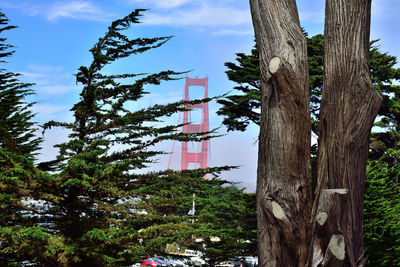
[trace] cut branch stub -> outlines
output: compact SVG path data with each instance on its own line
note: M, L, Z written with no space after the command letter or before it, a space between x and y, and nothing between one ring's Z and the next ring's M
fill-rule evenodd
M349 198L348 191L347 189L325 189L321 191L319 204L313 225L313 230L314 234L309 254L313 256L309 262L308 266L316 267L341 266L348 260L346 248L346 243L343 234L344 226L343 215L346 212Z
M345 245L344 236L341 234L337 235L332 235L328 244L324 258L323 262L320 266L331 266L333 267L342 266L345 259L345 250L346 246Z
M274 74L279 70L282 65L282 61L278 58L280 57L275 57L271 59L269 65L269 71L273 74Z
M274 57L270 60L268 68L271 75L277 84L277 88L279 88L279 96L281 101L285 103L289 107L294 105L294 104L298 105L301 101L300 102L301 95L299 95L299 90L298 79L290 63L285 60L278 57Z

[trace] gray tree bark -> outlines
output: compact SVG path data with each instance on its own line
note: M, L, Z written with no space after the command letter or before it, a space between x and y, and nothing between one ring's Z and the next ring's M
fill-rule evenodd
M320 114L319 150L318 161L318 179L316 191L316 199L313 206L313 212L314 224L317 224L318 208L325 205L326 199L322 197L323 189L333 189L342 188L348 190L347 203L341 217L327 215L337 222L332 222L339 225L340 229L331 229L321 233L314 232L312 245L310 251L312 266L362 266L366 263L363 254L363 203L365 176L369 145L369 139L371 128L381 103L381 98L373 87L370 77L368 64L371 0L326 0L324 58L324 83ZM343 236L344 244L344 254L340 261L332 264L323 260L317 260L316 255L322 254L325 259L330 252L326 241L331 239L335 236L337 242L338 235ZM325 244L321 246L320 239L325 239Z
M256 39L260 54L261 86L262 94L257 181L257 199L259 260L260 266L305 266L308 253L311 228L310 224L312 201L311 189L310 156L311 130L309 108L309 84L306 40L301 29L295 0L250 0L251 10Z

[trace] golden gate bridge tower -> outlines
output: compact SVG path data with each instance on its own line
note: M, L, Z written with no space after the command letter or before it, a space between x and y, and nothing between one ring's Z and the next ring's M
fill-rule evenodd
M181 155L181 170L185 170L190 168L191 163L193 163L193 168L197 168L198 165L201 168L207 168L207 159L209 147L209 140L203 140L196 143L196 147L189 152L189 147L188 142L182 140ZM193 110L200 109L201 113L201 119L199 123L193 123L191 120L190 111L183 111L183 123L185 124L182 128L182 133L194 133L205 132L209 131L209 117L208 102L204 102L204 103L185 105L186 108ZM204 98L208 98L208 75L204 78L190 78L187 74L185 81L184 95L183 98L186 101L195 100L190 98L190 90L199 90L199 86L204 88ZM171 151L167 169L169 169L170 164L173 151ZM179 113L178 123L179 125L180 115ZM190 88L194 86L197 88ZM173 150L174 144L173 143L172 150Z
M196 168L198 162L201 168L207 168L208 142L208 140L203 140L197 143L196 152L188 152L188 142L182 141L181 164L181 170L188 169L190 163L194 163L194 168ZM184 125L182 129L183 133L190 133L207 132L209 129L208 102L200 103L201 104L188 105L185 107L192 109L196 108L201 109L201 119L200 123L194 124L196 123L185 124L191 121L189 121L189 111L184 111L183 121ZM189 90L190 86L200 86L204 87L204 98L208 98L208 78L206 74L206 77L202 79L197 78L190 78L186 76L185 86L184 93L184 100L189 101Z

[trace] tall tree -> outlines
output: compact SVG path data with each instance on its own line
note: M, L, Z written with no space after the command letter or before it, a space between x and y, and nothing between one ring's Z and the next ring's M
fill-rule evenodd
M334 266L358 266L364 264L363 207L365 177L368 154L370 132L381 103L381 98L374 88L370 77L368 60L369 56L369 36L371 5L371 1L336 1L326 0L326 11L324 53L324 83L320 112L319 148L318 157L318 181L313 211L313 215L318 219L328 215L325 223L318 222L317 228L322 228L327 231L314 231L313 257L313 265ZM335 213L331 207L338 196L342 202L337 204ZM326 190L338 190L334 193Z
M399 160L394 153L387 153L388 150L398 150L400 122L399 110L400 86L396 85L396 81L400 80L400 70L395 67L397 61L396 57L380 51L378 40L370 41L369 54L369 67L374 88L383 96L383 103L378 113L379 117L375 125L380 129L376 131L372 131L369 158L371 167L367 167L367 186L365 194L366 204L364 215L365 248L368 259L368 265L383 266L394 260L393 256L398 254L389 251L386 246L391 247L395 238L391 235L397 233L397 222L390 213L379 211L384 206L390 206L390 210L395 210L397 206L384 201L382 196L391 194L393 187L385 186L383 181L396 179L397 175L384 176L388 171L383 166L387 165L394 171ZM318 134L319 119L318 115L322 90L323 58L323 35L316 35L307 39L309 69L310 75L310 109L312 116L312 128L314 133ZM237 63L230 62L226 63L228 78L236 83L235 92L243 91L240 87L247 88L254 84L259 83L259 65L257 49L256 45L250 54L238 53ZM236 109L235 103L228 98L217 101L224 106L219 110L219 114L226 117L223 122L229 130L246 130L246 125L242 124L243 127L235 127L236 124L251 120L245 116L250 112L259 114L257 109L249 106L243 110ZM242 103L252 96L244 94L238 94L233 96L238 103ZM381 245L377 245L378 239L377 228L383 225L387 225L384 230L386 232L379 237ZM254 93L251 101L259 103L253 105L254 107L260 104L259 93ZM313 174L317 165L313 164ZM258 125L260 121L251 121ZM247 77L249 81L240 78ZM379 214L379 221L375 218ZM393 185L389 181L387 185ZM240 104L242 108L245 104Z
M73 123L53 122L45 124L45 129L57 126L65 127L71 131L68 142L57 145L59 154L54 162L55 173L42 183L43 198L45 209L41 218L43 223L49 226L49 230L59 236L57 243L49 249L53 255L46 264L65 264L69 266L126 266L135 262L145 252L141 244L141 228L132 228L132 221L143 216L138 208L140 197L138 190L144 191L151 180L166 176L168 171L140 175L140 170L146 167L154 161L154 156L163 153L154 149L154 145L164 140L174 139L192 141L198 140L206 133L195 133L183 134L176 130L183 125L173 126L161 124L162 117L171 115L177 111L183 111L185 102L157 105L138 110L132 110L133 104L146 94L145 87L149 85L157 85L164 81L168 81L181 74L171 71L165 71L151 75L123 74L112 75L103 73L103 68L119 59L144 52L150 49L160 47L172 37L137 38L131 39L123 33L137 22L143 10L138 9L125 17L112 22L107 31L90 50L93 60L89 66L81 66L76 76L77 83L83 86L79 101L72 109L75 119ZM189 104L200 103L192 100Z
M41 138L35 136L37 129L32 119L34 115L31 108L34 103L27 102L26 98L33 93L32 84L21 82L18 77L20 74L11 72L2 67L0 70L0 146L6 150L20 154L33 159L39 149ZM9 30L15 29L16 26L9 25L9 21L5 14L0 11L0 64L7 64L6 59L14 54L13 46L7 43L7 38L3 35Z
M309 264L313 266L351 266L362 265L366 262L363 253L362 219L365 170L367 160L370 130L380 105L381 99L373 87L368 68L368 46L371 1L327 1L326 14L324 58L324 84L321 107L319 132L318 181L312 215L313 223L313 232L310 252ZM268 110L263 109L264 105L271 105L272 101L264 98L266 93L263 81L277 70L271 57L276 56L283 52L290 57L290 49L286 48L287 43L294 49L294 44L291 38L293 34L280 39L281 29L299 21L295 1L286 1L279 3L272 1L251 1L253 20L258 47L260 48L260 64L262 92L258 183L262 182L265 175L260 175L260 169L264 169L263 153L276 154L269 150L286 135L274 136L274 125L268 127L271 142L263 143L264 123L268 124L272 121L293 130L297 124L291 121L295 116L290 117L284 121L274 121ZM282 84L291 85L296 84L293 80L304 57L298 48L289 68L295 70L291 76L285 76ZM272 250L268 252L273 264L288 254L283 252L276 253ZM281 162L281 157L274 157L281 169L291 168L293 157L285 163ZM268 244L259 243L261 264L266 265L267 261L261 250L268 248ZM296 99L296 92L292 92L278 99L282 101ZM299 151L295 144L287 142L286 150ZM269 224L259 215L259 228ZM299 161L309 164L309 154ZM280 49L274 49L273 44L279 39ZM257 191L259 206L263 203L259 198L264 192ZM279 175L280 183L286 180L287 175ZM303 266L305 262L297 262L286 264ZM302 202L296 199L293 205L302 205ZM298 246L297 242L289 248L295 250ZM269 94L286 92L278 89ZM272 166L268 171L275 175L275 170ZM264 54L273 53L266 61ZM290 197L296 190L292 190L287 193ZM280 234L284 236L288 233L282 230ZM297 109L293 102L292 110ZM296 63L295 58L301 61Z
M310 158L310 116L308 100L309 94L306 39L302 32L298 16L296 2L289 0L282 1L268 0L250 0L251 10L258 48L260 56L261 102L261 112L257 182L257 199L259 262L261 266L304 266L307 259L310 227L309 223L312 202L311 187Z
M0 71L0 201L0 266L20 266L25 260L34 261L42 256L49 235L37 222L32 201L38 193L37 181L43 174L34 167L33 161L42 140L35 136L36 125L32 120L34 115L31 110L33 103L27 102L27 97L33 93L32 84L24 83L19 80L19 74L8 71L5 66L7 62L6 59L14 54L13 46L7 43L5 35L8 31L16 28L16 26L9 25L9 21L5 14L0 11L0 62L1 66Z

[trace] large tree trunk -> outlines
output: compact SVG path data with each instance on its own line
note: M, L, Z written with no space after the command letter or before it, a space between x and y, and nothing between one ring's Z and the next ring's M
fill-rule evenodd
M305 266L309 244L311 209L310 140L311 131L308 99L309 95L308 70L306 48L306 40L301 29L295 0L250 0L253 23L260 55L261 84L262 94L257 181L258 244L260 266Z
M370 77L368 64L370 15L371 0L326 0L324 59L324 84L321 103L320 120L318 167L318 179L313 210L314 225L313 240L310 252L310 266L364 266L363 245L363 202L365 175L369 144L370 131L382 100L373 87ZM323 193L325 189L345 189L348 195L345 199L348 203L340 203L343 213L341 217L334 213L327 214L327 220L333 220L329 224L335 224L339 227L326 228L326 231L318 231L318 217L324 207L332 205ZM329 243L344 252L331 256L330 252ZM328 256L332 260L326 260Z

